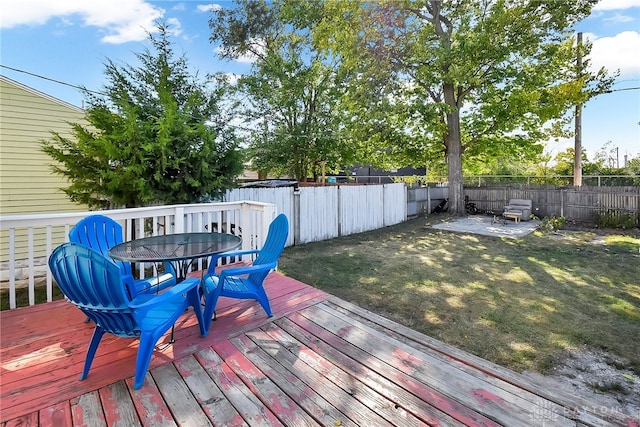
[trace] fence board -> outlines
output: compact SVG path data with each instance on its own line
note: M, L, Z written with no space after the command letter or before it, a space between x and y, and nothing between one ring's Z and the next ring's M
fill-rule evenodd
M407 216L407 190L405 184L385 184L383 187L383 220L384 226L388 226L400 223L406 220Z
M338 220L339 210L339 201L337 187L309 187L300 190L299 211L299 238L296 243L305 243L326 240L338 236L339 232Z
M348 235L384 227L382 206L383 196L383 187L380 185L371 185L369 186L342 186L340 189L340 231L341 235Z
M550 186L505 185L501 186L473 187L465 187L465 193L469 198L482 211L502 212L504 205L512 198L530 199L533 203L532 213L540 218L555 216L562 216L572 221L590 223L597 222L599 216L604 214L612 216L635 216L636 226L640 218L640 186L620 187L594 187L590 186L574 187Z
M230 190L225 197L225 201L235 201L248 200L275 204L279 212L286 214L290 220L290 234L286 245L314 242L375 229L405 221L407 217L407 192L405 184L401 183L379 185L341 185L300 187L296 191L293 187L273 188L245 188Z
M280 187L278 188L241 188L228 191L225 196L224 200L235 202L246 200L258 202L269 203L276 205L278 213L284 213L290 220L290 231L286 244L288 246L294 244L293 221L290 219L294 218L294 199L293 197L294 187Z

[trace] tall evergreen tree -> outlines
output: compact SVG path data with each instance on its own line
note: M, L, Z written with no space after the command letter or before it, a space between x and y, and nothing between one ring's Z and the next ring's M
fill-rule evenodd
M50 140L43 141L42 149L54 159L53 171L68 178L70 185L62 190L74 201L94 207L138 207L156 203L174 204L196 202L205 198L215 198L234 185L236 177L242 172L242 157L235 134L227 127L230 118L223 116L220 106L224 90L220 85L212 89L189 73L188 64L184 56L176 57L171 46L167 24L158 22L159 36L148 35L154 51L146 50L136 54L140 64L136 67L131 65L120 66L108 58L105 72L108 82L100 96L85 89L88 106L85 117L86 123L71 123L73 138L66 138L55 132Z

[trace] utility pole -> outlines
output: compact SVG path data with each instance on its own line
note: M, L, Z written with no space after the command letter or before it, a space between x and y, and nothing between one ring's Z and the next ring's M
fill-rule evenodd
M581 158L582 150L582 104L578 103L575 108L575 123L574 171L574 186L582 186L582 162ZM578 32L577 37L577 62L576 67L578 80L582 77L582 32Z

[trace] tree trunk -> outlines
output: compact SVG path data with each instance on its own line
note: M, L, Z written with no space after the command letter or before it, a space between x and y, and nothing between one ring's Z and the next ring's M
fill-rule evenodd
M454 86L451 84L443 84L445 102L450 108L446 115L447 127L447 134L445 135L446 153L446 157L448 166L449 204L449 212L455 215L463 215L465 211L464 202L464 191L462 169L462 148L460 130L460 115L454 95Z

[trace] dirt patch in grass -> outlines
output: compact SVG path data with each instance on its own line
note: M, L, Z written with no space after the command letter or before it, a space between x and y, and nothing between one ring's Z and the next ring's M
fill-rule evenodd
M599 350L581 349L568 352L557 360L554 367L545 375L535 372L525 371L524 374L550 387L556 387L568 390L598 405L594 412L605 415L614 411L620 412L631 416L640 422L640 378L633 372L628 369L629 361L609 353Z

